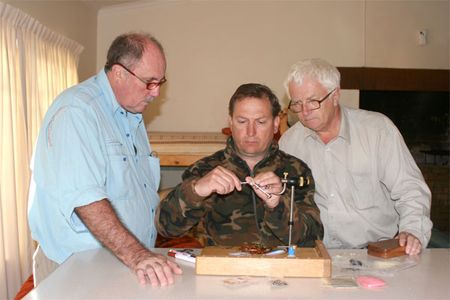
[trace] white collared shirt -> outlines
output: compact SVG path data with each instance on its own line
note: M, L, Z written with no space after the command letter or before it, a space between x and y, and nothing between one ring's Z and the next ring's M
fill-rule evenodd
M338 136L325 145L315 132L305 127L299 122L284 133L279 142L280 149L305 161L311 169L316 183L315 200L320 209L321 217L325 229L324 244L329 248L364 248L367 243L394 237L399 231L406 231L418 237L424 248L428 244L431 234L432 223L430 219L431 193L423 178L400 133L393 123L385 116L379 113L345 107L341 105L341 127Z

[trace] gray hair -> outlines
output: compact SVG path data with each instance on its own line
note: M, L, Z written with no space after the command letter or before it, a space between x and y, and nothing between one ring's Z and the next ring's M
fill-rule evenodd
M289 90L289 84L294 81L297 85L301 85L304 79L308 78L316 80L327 89L330 90L340 87L340 74L336 67L335 67L326 61L318 58L308 59L302 60L292 65L287 77L284 83L284 86L289 97L290 97Z
M164 56L164 50L160 42L153 36L147 33L138 33L132 32L130 33L123 34L115 38L110 47L107 54L107 61L105 65L105 71L110 71L113 65L117 63L123 64L130 68L141 59L144 51L147 44L154 44Z

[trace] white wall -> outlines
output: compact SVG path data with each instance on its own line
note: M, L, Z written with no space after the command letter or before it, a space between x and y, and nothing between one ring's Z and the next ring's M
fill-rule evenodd
M104 65L106 52L113 38L121 33L136 30L152 32L165 46L168 63L167 77L169 82L162 90L162 95L144 114L148 128L153 131L217 131L226 126L227 105L230 97L239 84L250 82L261 82L271 87L282 100L283 105L287 104L282 83L290 65L301 58L312 57L321 57L338 66L356 66L449 69L449 1L444 1L141 1L136 3L101 9L98 18L97 69ZM417 46L415 33L419 29L428 29L429 43L425 46ZM350 103L357 103L357 95L349 91Z
M449 1L413 1L368 1L366 12L366 66L371 67L414 68L443 69L449 69L449 40L450 36L449 29ZM423 46L418 45L418 30L427 30L427 44Z

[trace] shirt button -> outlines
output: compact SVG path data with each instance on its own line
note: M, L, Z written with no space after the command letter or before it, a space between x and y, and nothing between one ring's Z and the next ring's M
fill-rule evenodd
M331 192L330 197L334 197L334 193L332 193Z
M130 134L128 133L125 135L128 137L130 137Z
M123 161L126 161L127 160L126 157L123 157Z
M144 182L144 186L146 189L147 186Z
M154 211L154 209L152 209L152 214Z

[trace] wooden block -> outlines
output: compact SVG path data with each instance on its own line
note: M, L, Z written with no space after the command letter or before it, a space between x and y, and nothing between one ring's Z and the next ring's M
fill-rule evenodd
M370 255L385 258L397 257L398 256L406 255L405 248L404 246L400 246L399 244L399 240L397 239L390 239L382 241L378 242L370 243L368 245L368 255Z
M254 276L272 276L295 277L331 277L331 259L326 249L321 241L316 241L316 248L296 248L296 256L288 259L287 254L281 254L270 256L260 254L256 254L249 256L238 257L229 255L230 253L239 252L239 247L207 247L203 249L201 254L196 258L196 274L201 275L231 275Z

